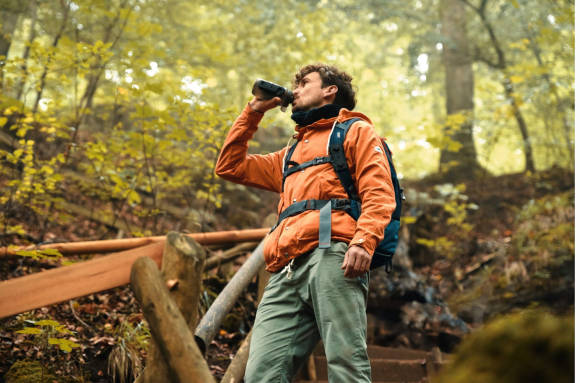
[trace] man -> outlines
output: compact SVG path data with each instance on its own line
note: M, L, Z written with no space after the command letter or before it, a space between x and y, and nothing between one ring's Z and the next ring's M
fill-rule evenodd
M250 355L246 370L245 382L290 382L321 337L324 345L330 382L371 382L370 365L366 349L366 300L368 292L369 269L373 253L396 206L388 162L382 150L382 144L369 119L361 113L352 112L356 102L349 75L332 66L317 64L303 67L295 76L291 117L297 124L295 138L299 143L289 159L288 148L265 155L247 155L248 142L256 131L264 113L280 104L280 98L265 100L254 97L234 123L227 137L216 166L216 173L227 180L280 193L278 213L283 213L289 206L308 200L346 199L348 197L330 162L302 168L283 178L284 165L298 166L319 157L328 156L328 145L330 133L335 123L357 118L343 141L348 166L362 204L360 218L356 221L343 209L332 209L327 223L331 228L329 245L323 245L319 231L323 210L311 209L281 219L267 238L264 247L266 269L272 273L257 312L250 347Z

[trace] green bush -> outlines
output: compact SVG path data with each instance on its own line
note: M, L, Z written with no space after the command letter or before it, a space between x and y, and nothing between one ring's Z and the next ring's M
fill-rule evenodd
M459 347L452 361L435 380L439 383L469 382L474 383L508 383L531 382L569 383L573 381L574 371L574 327L573 316L561 318L541 310L532 310L508 315L495 320L465 338Z

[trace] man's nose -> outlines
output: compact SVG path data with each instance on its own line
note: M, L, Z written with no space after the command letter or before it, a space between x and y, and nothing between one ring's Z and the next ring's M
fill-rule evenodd
M298 89L294 89L292 93L293 93L294 98L296 98L298 95Z

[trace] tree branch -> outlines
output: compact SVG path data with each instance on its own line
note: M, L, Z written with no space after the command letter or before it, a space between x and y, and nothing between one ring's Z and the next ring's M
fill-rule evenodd
M472 4L467 0L459 0L462 2L477 13L479 12L479 8L478 8Z
M476 46L474 50L474 53L472 57L474 61L477 61L482 62L486 64L490 67L498 70L503 69L500 65L499 63L494 62L482 54L481 50Z

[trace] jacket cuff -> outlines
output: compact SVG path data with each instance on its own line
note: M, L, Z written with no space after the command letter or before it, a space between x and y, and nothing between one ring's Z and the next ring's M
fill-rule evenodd
M260 122L264 115L264 113L259 111L254 110L250 105L250 103L248 102L242 113L246 118L248 122L257 124Z
M363 248L366 252L372 256L375 250L375 246L369 241L362 237L359 237L355 236L350 242L348 247L355 246L355 245Z

